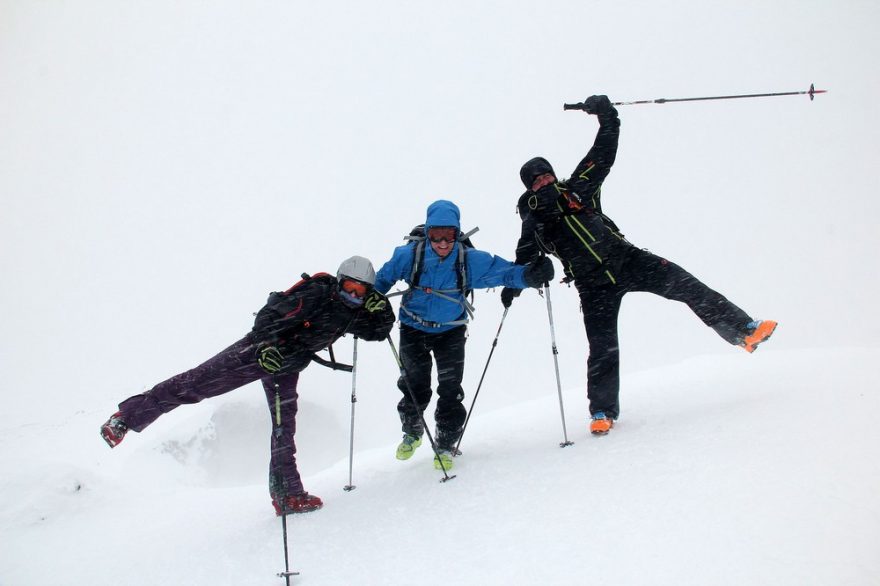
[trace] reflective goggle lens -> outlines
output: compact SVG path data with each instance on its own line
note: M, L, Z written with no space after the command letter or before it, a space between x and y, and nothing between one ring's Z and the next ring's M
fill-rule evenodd
M360 282L353 280L347 279L342 281L341 287L344 292L359 298L363 298L367 292L367 286Z
M453 227L435 227L428 230L428 237L431 242L438 243L445 240L448 243L453 243L455 240L457 230Z

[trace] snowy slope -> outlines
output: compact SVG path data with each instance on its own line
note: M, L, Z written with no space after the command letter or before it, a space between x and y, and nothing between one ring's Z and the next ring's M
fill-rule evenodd
M407 463L393 459L397 430L389 429L386 447L354 452L354 492L341 490L348 481L347 453L334 466L305 478L306 487L326 500L323 511L290 518L292 566L303 573L293 583L306 585L471 584L877 584L880 579L880 431L876 425L880 402L871 375L880 350L773 351L772 342L752 356L730 352L623 377L623 417L610 436L592 439L584 431L585 398L579 388L564 392L569 437L576 442L563 450L558 400L552 385L535 400L484 413L474 412L451 482L441 483L425 446ZM0 495L0 585L123 583L130 586L165 584L284 584L274 574L283 569L280 522L272 513L263 479L267 444L254 439L253 429L266 427L256 386L226 406L201 403L171 425L132 437L111 453L96 434L105 413L72 413L65 420L0 429Z

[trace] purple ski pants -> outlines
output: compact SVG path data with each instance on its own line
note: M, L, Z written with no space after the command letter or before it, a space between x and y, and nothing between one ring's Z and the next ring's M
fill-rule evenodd
M294 438L296 427L298 372L273 375L267 375L256 362L254 342L249 334L200 365L158 384L144 393L130 397L118 405L123 419L131 430L140 432L162 415L184 404L194 404L204 399L221 395L260 379L263 385L272 420L270 468L270 491L274 493L282 490L287 494L294 495L304 491L296 463L296 448Z

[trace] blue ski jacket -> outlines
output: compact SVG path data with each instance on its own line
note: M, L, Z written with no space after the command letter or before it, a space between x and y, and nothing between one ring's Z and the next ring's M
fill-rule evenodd
M399 318L402 324L431 333L441 333L463 324L466 317L464 293L459 289L459 272L456 264L462 243L458 240L449 254L443 259L435 252L429 242L424 243L424 257L419 282L409 289L403 296ZM495 287L500 286L523 289L528 287L523 278L525 267L486 252L472 248L466 248L465 260L466 290ZM416 246L414 242L396 248L391 258L381 267L376 276L375 289L385 295L394 284L411 276ZM453 226L460 231L460 210L452 201L437 200L428 207L425 225L425 234L432 227ZM442 295L433 291L443 291Z

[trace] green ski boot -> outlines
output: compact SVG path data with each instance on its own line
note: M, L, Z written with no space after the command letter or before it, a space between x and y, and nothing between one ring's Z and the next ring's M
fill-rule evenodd
M443 470L448 471L452 469L454 464L452 452L448 450L444 450L440 449L434 458L434 468L438 470Z
M407 460L411 458L416 449L420 446L422 442L420 437L408 434L405 434L402 441L397 448L396 457L399 460Z

